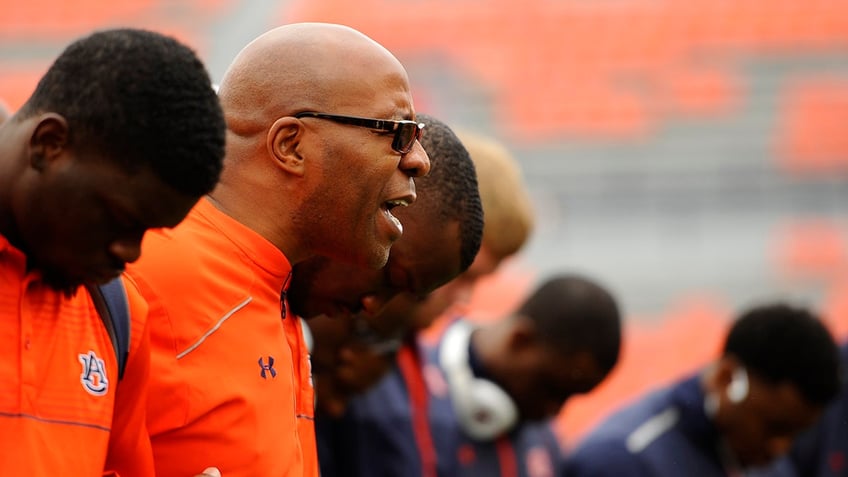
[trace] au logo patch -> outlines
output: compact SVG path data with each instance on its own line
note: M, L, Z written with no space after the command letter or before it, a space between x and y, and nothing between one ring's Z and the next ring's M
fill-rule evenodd
M82 365L82 372L80 376L80 380L85 390L89 393L96 396L101 396L107 393L108 389L108 381L106 375L106 370L104 361L97 356L95 352L90 350L87 354L79 354L78 357Z

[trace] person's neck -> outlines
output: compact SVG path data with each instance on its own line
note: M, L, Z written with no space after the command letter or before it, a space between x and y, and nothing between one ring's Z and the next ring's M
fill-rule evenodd
M262 192L250 191L243 187L230 187L228 183L222 181L211 193L206 196L210 203L219 210L257 233L269 241L283 253L292 265L310 258L305 252L306 248L300 246L297 234L292 233L289 229L291 222L289 217L280 212L280 203L272 206L265 203L269 197L262 197Z

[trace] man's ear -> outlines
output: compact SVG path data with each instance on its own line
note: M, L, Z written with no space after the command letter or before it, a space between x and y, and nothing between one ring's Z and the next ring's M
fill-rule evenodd
M509 332L508 344L511 351L516 352L523 350L535 345L537 341L537 331L533 322L529 319L523 316L514 316L509 319L512 320L511 328Z
M64 117L55 113L48 113L41 117L35 127L29 141L29 158L31 167L39 171L43 171L50 163L62 155L62 152L68 147L69 141L69 130L67 122Z
M740 365L739 360L733 355L728 354L723 356L716 362L712 379L712 388L718 392L723 392L732 381L734 371L738 369Z
M301 141L304 130L303 125L299 119L288 116L276 119L267 134L267 150L276 161L277 165L289 173L298 176L303 176L304 172L304 159L300 153L301 147Z

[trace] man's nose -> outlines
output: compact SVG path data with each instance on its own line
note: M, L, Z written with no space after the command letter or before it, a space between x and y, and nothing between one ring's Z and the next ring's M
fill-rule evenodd
M411 177L423 177L429 174L431 165L428 155L418 140L416 140L410 152L402 155L399 165L399 168Z

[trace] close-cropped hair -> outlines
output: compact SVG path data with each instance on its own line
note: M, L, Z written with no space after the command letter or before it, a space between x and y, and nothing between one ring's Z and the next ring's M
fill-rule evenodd
M71 43L53 63L19 113L21 119L51 111L63 116L68 123L71 147L80 155L93 155L116 161L132 174L147 167L166 184L185 194L199 197L213 189L222 171L226 127L220 105L205 67L192 50L174 39L154 32L135 29L114 29L95 33Z
M431 160L431 169L428 176L416 179L416 187L420 193L421 207L437 214L443 221L459 221L461 247L461 270L465 271L471 264L478 253L482 240L484 225L483 207L481 201L475 167L468 152L454 132L445 123L425 114L418 114L416 119L426 125L420 142Z
M518 309L516 316L522 319L528 319L534 323L537 336L554 349L567 353L587 351L594 357L602 370L608 372L613 368L618 360L621 344L621 314L615 299L607 289L588 278L576 275L565 274L551 277L535 290L527 300Z
M724 355L733 355L750 372L774 384L788 382L795 386L806 400L815 404L825 404L838 393L840 385L838 350L833 337L818 317L810 310L781 303L759 305L746 311L733 323L724 346Z
M458 131L456 133L467 149L476 167L481 199L485 216L484 233L484 243L489 251L501 260L518 252L527 241L534 227L533 209L528 190L518 163L504 145L493 138L466 131Z

